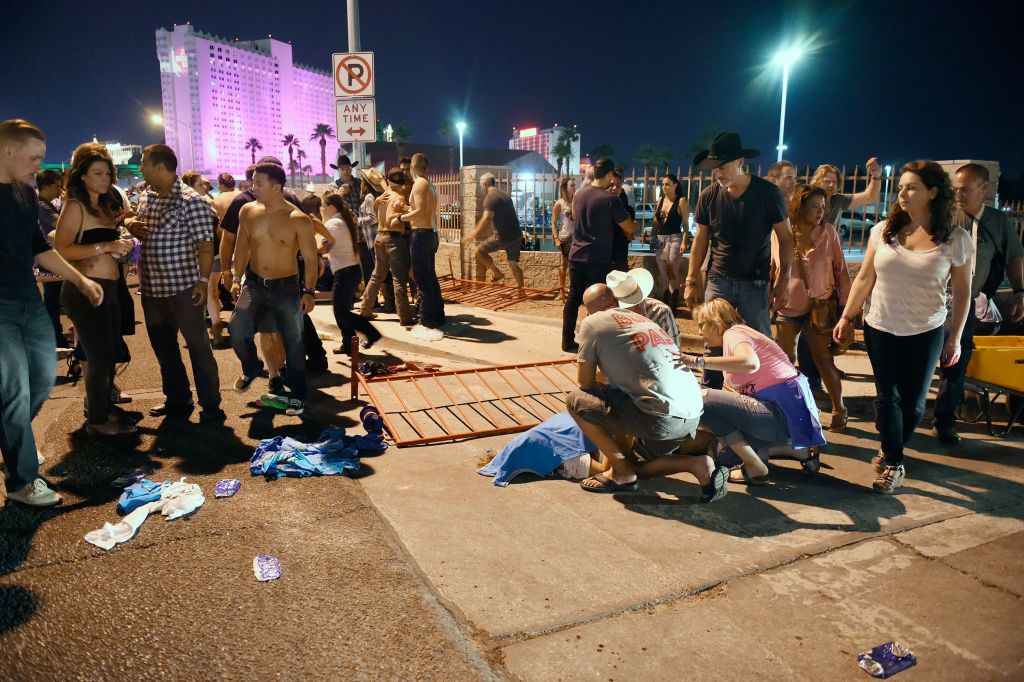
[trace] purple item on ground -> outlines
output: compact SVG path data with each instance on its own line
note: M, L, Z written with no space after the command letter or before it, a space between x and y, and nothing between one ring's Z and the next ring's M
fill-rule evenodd
M141 468L137 468L130 472L124 474L115 479L111 484L113 487L123 489L139 482L152 472Z
M382 434L385 426L382 418L376 407L372 405L366 405L360 411L360 419L364 428L368 434Z
M889 642L862 653L858 655L858 665L872 676L880 678L887 678L916 664L916 657L902 642Z
M266 555L259 555L253 559L253 570L256 577L259 581L269 581L277 579L281 576L281 567L279 561L274 557Z
M215 487L214 495L216 498L231 497L240 489L241 483L239 479L225 479L218 482Z

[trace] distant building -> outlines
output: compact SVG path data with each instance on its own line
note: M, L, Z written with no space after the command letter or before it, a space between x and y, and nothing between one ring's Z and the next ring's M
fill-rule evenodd
M332 77L328 72L292 62L292 45L271 38L248 41L234 41L204 33L187 24L174 26L172 31L161 28L156 31L156 45L160 71L166 143L177 152L180 171L194 169L212 173L224 171L240 174L251 164L252 153L244 147L251 138L259 140L262 148L256 151L256 156L275 155L287 164L288 154L281 142L285 135L292 134L298 138L309 156L305 163L318 167L319 145L308 140L316 124L326 123L334 127L336 116ZM327 156L334 157L332 148Z
M103 143L111 156L115 166L127 165L133 163L138 163L142 153L142 145L123 144L113 141L108 141ZM93 142L97 142L95 136Z
M509 141L509 149L537 152L546 158L553 167L558 168L558 161L553 151L561 132L564 128L556 125L551 128L540 130L535 127L517 129L513 129L513 136ZM572 152L567 161L568 169L563 163L563 172L575 175L580 173L580 141L578 137L572 144Z

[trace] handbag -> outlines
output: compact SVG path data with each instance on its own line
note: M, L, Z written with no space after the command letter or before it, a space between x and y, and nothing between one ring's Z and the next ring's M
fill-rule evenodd
M794 249L794 261L797 265L800 278L804 285L810 305L809 315L812 332L830 337L839 320L838 289L835 285L829 297L820 298L812 297L807 286L807 281L803 258L798 249ZM850 327L841 344L833 344L833 354L841 354L846 352L853 341L853 331ZM849 336L848 341L845 337Z

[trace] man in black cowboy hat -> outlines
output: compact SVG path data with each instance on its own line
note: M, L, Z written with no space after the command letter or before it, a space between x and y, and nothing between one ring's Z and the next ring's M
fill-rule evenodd
M786 205L778 187L763 179L749 175L744 170L745 160L759 155L759 150L744 148L739 133L725 132L715 137L710 147L695 157L693 165L701 170L711 170L715 182L702 191L697 202L695 216L697 231L692 247L683 298L691 308L699 302L698 284L700 272L710 241L711 255L704 295L705 300L724 298L735 307L748 325L767 336L771 336L771 311L783 307L788 300L788 286L793 248L793 238ZM779 241L780 265L771 291L771 236L774 231ZM721 383L721 374L713 373L706 380L709 386L718 387Z
M705 293L705 299L724 298L735 306L749 326L767 335L771 334L769 299L774 310L786 303L793 245L793 237L784 200L778 188L766 180L747 174L744 170L745 160L760 155L758 150L744 148L738 133L726 132L717 136L709 148L696 156L694 166L702 170L711 170L715 182L700 193L695 212L697 230L690 259L684 297L689 306L698 303L698 276L710 241L711 256ZM771 236L774 231L780 243L780 268L769 297Z

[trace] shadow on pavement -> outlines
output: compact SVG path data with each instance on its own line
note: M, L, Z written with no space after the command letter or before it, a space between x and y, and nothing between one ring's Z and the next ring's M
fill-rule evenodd
M447 337L457 340L478 343L493 344L508 340L512 340L516 338L504 332L486 328L494 324L490 319L467 313L447 316L444 330Z
M0 634L4 634L29 621L35 614L39 606L39 599L32 591L17 585L0 586Z

